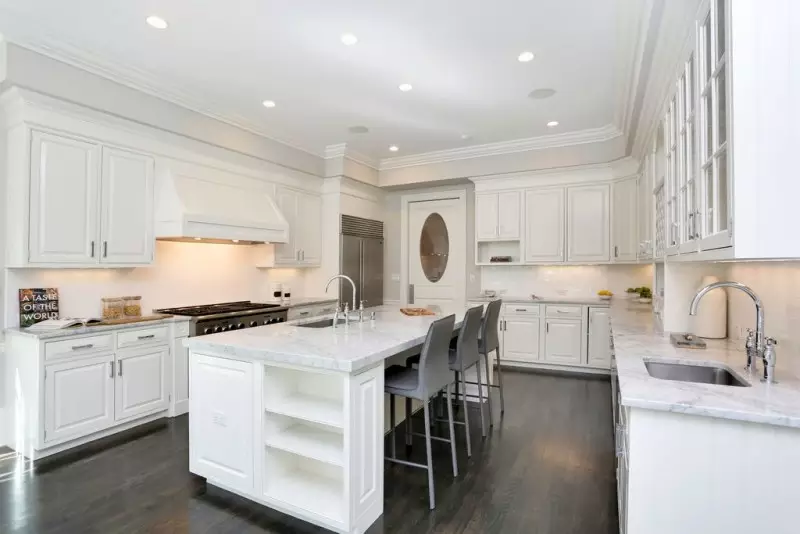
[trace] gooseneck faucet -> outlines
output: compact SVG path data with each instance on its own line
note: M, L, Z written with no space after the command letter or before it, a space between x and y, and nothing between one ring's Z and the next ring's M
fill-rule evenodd
M756 323L755 342L750 344L746 369L751 372L755 371L756 366L756 358L762 359L764 363L764 381L770 382L774 382L774 362L776 357L773 345L775 343L770 343L770 350L767 352L767 346L764 330L764 314L763 303L756 293L749 287L737 282L726 281L713 283L701 288L694 297L691 303L689 313L692 316L696 315L699 303L703 296L714 289L728 287L738 289L749 295L755 304L756 312ZM766 361L765 356L769 356L770 362ZM757 357L753 358L753 354Z
M340 279L348 280L352 287L353 292L352 297L353 305L352 310L355 311L357 307L356 304L356 291L356 287L354 281L349 276L340 274L334 276L329 279L326 285L325 290L327 294L330 284L335 280ZM347 304L345 304L345 322L349 321L349 309L347 309ZM338 308L336 314L338 317Z

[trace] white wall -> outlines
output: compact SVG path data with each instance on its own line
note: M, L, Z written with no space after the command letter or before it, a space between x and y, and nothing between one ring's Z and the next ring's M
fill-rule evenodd
M508 295L522 297L534 294L541 296L554 296L579 297L594 296L600 289L609 289L620 298L624 297L625 289L630 287L651 286L652 278L652 265L582 265L580 266L490 266L481 268L481 288L504 292Z
M304 270L286 269L256 269L256 247L244 246L166 242L157 241L154 267L115 269L8 269L6 274L8 291L5 300L7 309L6 326L18 326L18 288L55 287L59 289L61 317L99 316L102 308L101 298L141 294L144 314L155 308L204 304L240 300L262 301L270 298L269 281L280 281L290 284L293 296L304 296Z

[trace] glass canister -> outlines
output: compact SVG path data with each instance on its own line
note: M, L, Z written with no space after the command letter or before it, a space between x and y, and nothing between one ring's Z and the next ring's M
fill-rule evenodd
M124 303L124 317L141 317L142 313L141 304L141 296L129 296L123 297Z
M102 298L103 307L102 316L103 320L110 320L121 319L124 315L124 299L117 297L112 298Z

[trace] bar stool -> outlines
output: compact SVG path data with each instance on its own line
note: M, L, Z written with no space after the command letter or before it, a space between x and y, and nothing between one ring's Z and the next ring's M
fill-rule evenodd
M487 373L487 387L499 389L501 406L501 415L504 414L504 396L502 376L502 371L500 363L500 347L498 329L500 312L502 307L502 300L498 299L490 302L487 307L480 327L479 352L483 357L486 365ZM489 355L492 351L496 352L498 384L491 384L488 379L493 370L489 359ZM488 398L490 426L493 426L493 416L491 395L489 390ZM475 382L466 382L467 384L476 385L480 385Z
M435 508L434 485L432 464L431 439L450 443L453 474L455 478L458 474L458 470L455 447L453 414L450 399L452 377L449 367L449 347L455 323L455 316L451 315L433 322L430 327L420 354L420 364L417 368L398 366L390 366L385 373L385 391L390 397L391 455L385 460L404 465L426 469L428 473L429 497L430 510ZM415 399L422 401L425 421L425 433L415 435L425 436L427 460L426 464L420 464L398 459L396 454L395 425L395 396L401 396L408 400ZM431 435L430 399L444 389L446 391L449 427L449 439ZM406 424L411 426L411 416L406 413Z

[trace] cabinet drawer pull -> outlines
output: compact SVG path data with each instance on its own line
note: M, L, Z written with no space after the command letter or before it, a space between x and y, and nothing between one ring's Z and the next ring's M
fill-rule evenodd
M138 336L139 341L140 340L151 339L155 337L155 334L152 334L148 335Z
M93 258L95 254L95 242L93 241L91 241L91 252L90 256Z
M309 311L305 311L303 312L299 312L300 317L301 316L304 316L309 315L310 312Z
M520 312L524 312L528 310L524 308L523 308L516 308L515 311Z
M106 258L107 256L107 241L104 241L103 244L103 257Z
M562 310L556 310L556 312L561 314L568 313L573 313L568 311Z
M81 345L73 346L70 348L73 350L80 350L89 349L93 347L95 345L90 343L90 344Z
M123 375L123 362L121 359L118 363L118 376L122 377L121 376Z

